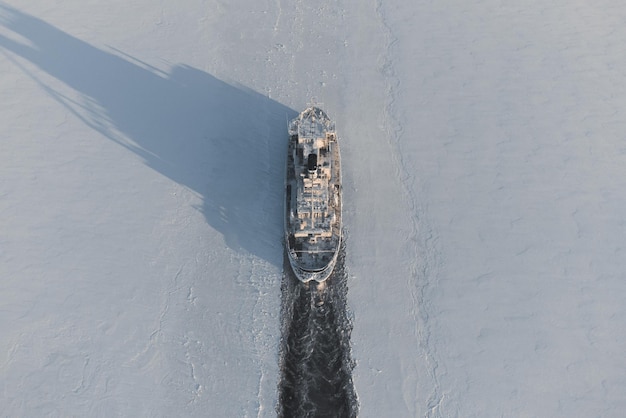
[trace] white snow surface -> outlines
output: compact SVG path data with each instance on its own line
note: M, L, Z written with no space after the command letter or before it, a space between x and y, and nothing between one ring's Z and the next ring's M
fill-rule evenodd
M342 149L346 237L355 385L362 417L592 417L619 417L626 408L626 48L626 5L619 1L392 1L181 0L176 2L69 0L0 2L0 409L5 416L275 416L279 375L283 186L287 120L315 99L336 122Z

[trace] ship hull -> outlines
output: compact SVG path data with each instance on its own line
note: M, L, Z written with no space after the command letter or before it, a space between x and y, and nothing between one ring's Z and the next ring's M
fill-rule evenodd
M338 250L334 255L333 259L322 269L318 271L313 271L302 268L296 257L292 254L289 255L289 259L291 267L295 275L301 282L306 283L311 281L315 281L319 283L323 282L329 278L334 269L338 255Z
M291 267L298 280L305 283L310 281L323 282L328 279L335 267L342 238L341 213L341 173L339 147L334 129L334 124L322 110L316 107L310 107L289 123L289 140L285 189L285 242Z

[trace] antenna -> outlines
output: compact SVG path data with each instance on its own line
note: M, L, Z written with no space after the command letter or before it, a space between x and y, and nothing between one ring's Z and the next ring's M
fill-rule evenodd
M324 103L323 102L319 102L315 96L312 96L310 100L307 104L307 107L323 107Z

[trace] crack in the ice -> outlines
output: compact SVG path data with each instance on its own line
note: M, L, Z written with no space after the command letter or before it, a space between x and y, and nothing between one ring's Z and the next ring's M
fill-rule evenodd
M395 109L401 82L394 68L393 53L398 41L385 15L382 0L377 0L376 5L376 13L381 23L386 41L386 46L381 67L381 72L386 81L388 99L384 109L384 126L387 131L387 139L392 151L391 155L394 162L395 173L403 190L404 200L409 210L410 224L410 231L409 240L415 257L410 264L410 276L413 281L410 286L413 306L411 313L415 320L418 343L424 353L427 368L433 387L427 401L427 416L440 416L439 407L443 400L437 374L438 364L435 354L435 350L430 341L429 302L425 296L425 291L433 285L433 280L436 280L438 263L436 253L436 241L422 216L423 210L417 202L413 191L415 184L414 175L408 170L400 148L400 140L404 134L404 129Z

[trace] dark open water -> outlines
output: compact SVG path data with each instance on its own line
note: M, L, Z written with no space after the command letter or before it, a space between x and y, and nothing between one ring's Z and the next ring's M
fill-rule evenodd
M302 284L295 277L292 271L286 253L282 287L282 319L283 333L281 355L281 379L279 383L279 394L278 417L356 417L358 413L358 402L351 375L354 365L350 353L350 337L352 325L346 311L347 277L344 265L346 247L342 247L335 270L320 289L314 284Z

